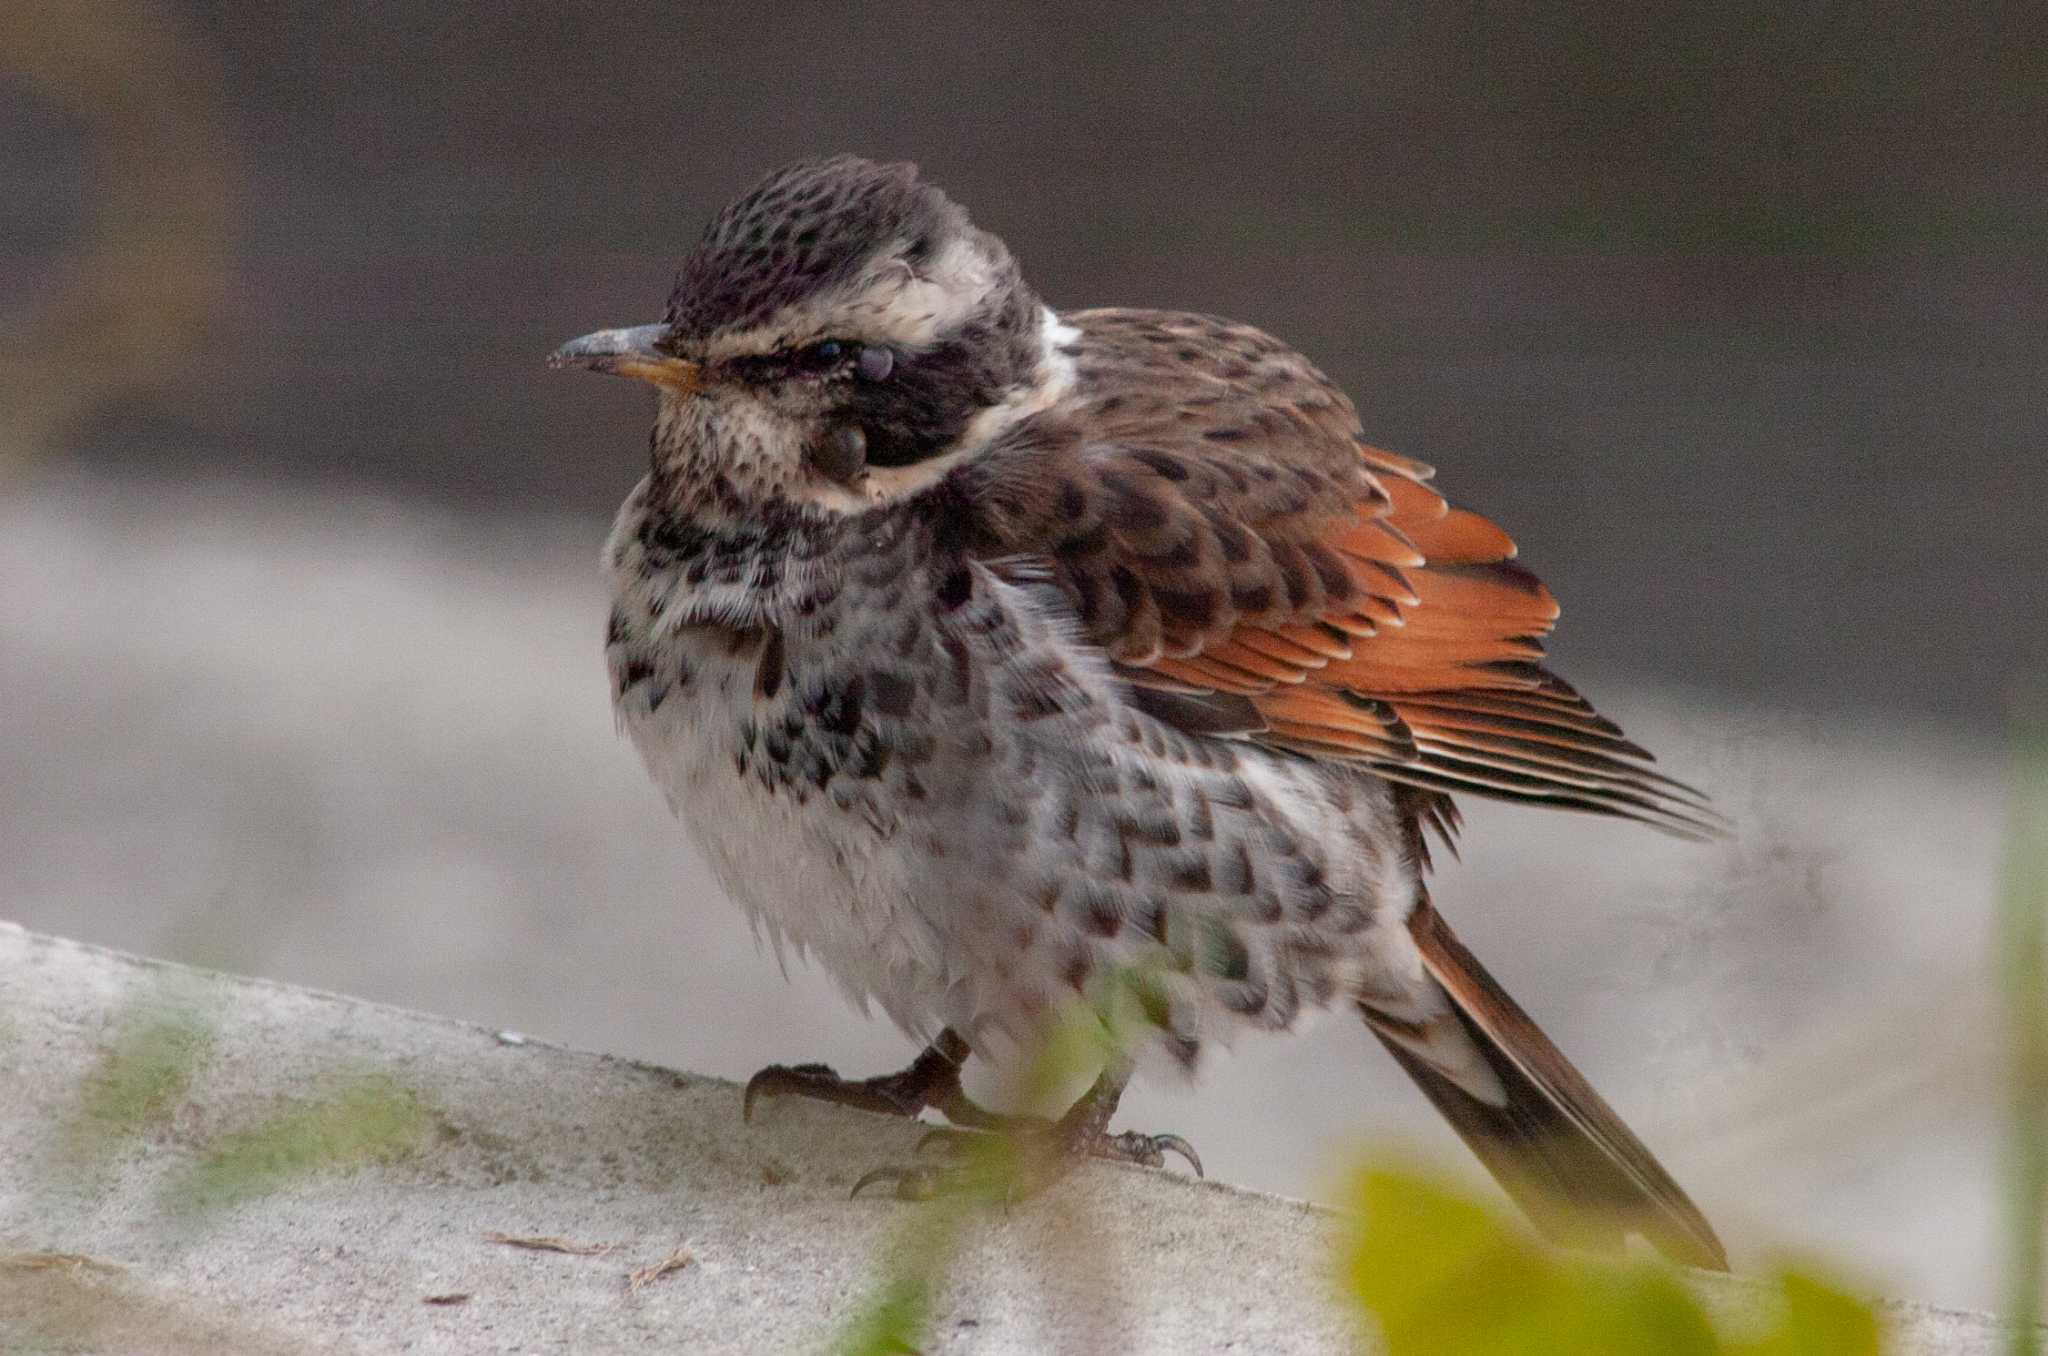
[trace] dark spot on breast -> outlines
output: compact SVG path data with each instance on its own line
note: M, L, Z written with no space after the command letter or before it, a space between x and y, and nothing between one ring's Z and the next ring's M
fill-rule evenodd
M1179 846L1182 840L1182 831L1177 819L1167 812L1160 811L1120 821L1118 830L1152 847L1171 848Z
M942 609L949 611L959 608L972 597L973 585L971 572L964 566L957 566L948 572L940 582L936 594L938 602Z
M1229 845L1216 862L1216 883L1221 892L1233 895L1250 895L1256 892L1257 882L1250 851L1242 838Z
M687 629L706 638L707 642L715 644L726 657L739 658L769 642L769 632L775 628L760 628L738 627L723 623L708 623ZM779 644L779 633L775 638Z
M895 637L894 646L897 656L908 659L919 652L923 636L923 621L914 608L908 612Z
M606 637L606 647L618 645L626 639L629 633L629 624L622 609L616 606L610 611Z
M645 681L653 675L652 663L643 655L635 654L627 657L621 665L619 671L619 690L623 692Z
M843 737L850 737L862 725L865 685L862 675L855 674L838 685L827 689L820 704L818 715L820 723L827 731Z
M894 672L885 670L872 670L868 676L868 686L873 707L879 714L898 718L908 715L916 697L916 686L912 681Z
M1062 799L1054 816L1054 827L1057 834L1063 841L1074 842L1078 835L1080 816L1080 803L1070 787Z
M1241 982L1223 990L1221 994L1221 1001L1230 1010L1244 1016L1256 1016L1266 1008L1269 996L1267 985L1262 982Z
M1325 926L1340 935L1354 935L1365 930L1369 924L1371 916L1368 910L1348 904L1333 909L1325 921Z
M1136 872L1130 839L1119 832L1112 852L1107 861L1101 864L1101 869L1118 881L1127 884L1133 881Z
M1248 948L1238 935L1228 926L1218 923L1210 923L1202 929L1202 954L1199 962L1203 970L1227 981L1242 981L1249 976L1251 960Z
M970 653L965 643L957 636L948 634L941 637L941 646L950 661L953 684L953 698L955 702L965 702L972 692L972 669Z
M768 700L774 697L782 685L786 671L783 633L779 627L768 627L756 669L753 689L756 700Z
M1059 715L1062 711L1058 690L1035 683L1025 682L1019 684L1011 698L1011 712L1017 721L1025 723Z
M1084 904L1079 922L1083 930L1091 935L1107 939L1115 937L1122 929L1124 918L1116 899L1105 891L1091 891Z
M1078 947L1070 951L1061 969L1061 978L1071 988L1078 992L1082 991L1092 971L1092 966L1087 950Z
M1167 922L1163 903L1157 898L1148 897L1138 903L1132 912L1133 921L1138 930L1153 941L1161 943L1166 942Z
M855 757L848 770L857 778L869 780L879 778L892 761L892 749L871 730L863 730L857 738Z

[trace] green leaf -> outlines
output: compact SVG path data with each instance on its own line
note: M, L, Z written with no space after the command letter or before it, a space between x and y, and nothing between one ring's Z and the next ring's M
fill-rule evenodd
M1667 1263L1558 1252L1538 1243L1497 1213L1421 1176L1387 1167L1363 1171L1355 1193L1356 1221L1344 1258L1343 1287L1378 1327L1387 1356L1721 1356L1876 1356L1878 1324L1868 1308L1808 1277L1794 1274L1781 1278L1782 1302L1773 1328L1743 1345L1725 1344L1698 1302Z
M2008 1087L2007 1165L2008 1239L2007 1318L2013 1327L2008 1349L2015 1356L2033 1356L2038 1350L2038 1325L2042 1317L2044 1270L2048 1270L2048 1234L2044 1234L2044 1218L2048 1218L2048 700L2037 699L2033 706L2022 704L2016 726L2012 789L2012 813L2000 906L1997 951L2001 969Z
M1778 1279L1782 1297L1778 1326L1755 1341L1729 1344L1728 1356L1877 1356L1880 1350L1880 1327L1871 1307L1817 1280L1796 1272L1785 1272Z

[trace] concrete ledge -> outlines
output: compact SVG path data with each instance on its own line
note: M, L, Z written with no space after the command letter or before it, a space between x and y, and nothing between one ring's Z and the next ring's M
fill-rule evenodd
M899 1122L811 1105L778 1103L753 1127L742 1126L733 1084L575 1051L342 997L142 960L0 926L0 1350L78 1352L774 1352L819 1350L873 1287L907 1210L889 1199L845 1199L856 1175L909 1153L918 1131ZM1097 1165L1007 1216L975 1226L942 1298L931 1353L1068 1351L1309 1353L1356 1349L1356 1335L1326 1295L1331 1217L1300 1204L1163 1174ZM1897 1353L1992 1353L2000 1330L1984 1317L1894 1305ZM1740 1281L1704 1283L1716 1302L1741 1307L1755 1296ZM502 1240L555 1240L564 1252Z

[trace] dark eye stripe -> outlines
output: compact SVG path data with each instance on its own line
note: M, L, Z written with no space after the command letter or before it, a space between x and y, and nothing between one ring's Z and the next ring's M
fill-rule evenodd
M873 346L828 338L797 348L785 348L769 354L739 356L728 361L730 367L742 380L754 384L770 384L801 374L831 374L854 364L861 375L871 381L886 378L896 365L893 352L885 346Z

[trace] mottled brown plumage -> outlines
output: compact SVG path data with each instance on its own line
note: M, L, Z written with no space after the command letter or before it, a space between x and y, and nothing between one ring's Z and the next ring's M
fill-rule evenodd
M1252 327L1207 317L1126 309L1072 313L1075 397L1019 425L958 475L993 557L1035 559L1070 599L1088 637L1107 651L1136 686L1243 698L1241 733L1309 756L1360 760L1386 775L1436 792L1461 790L1641 819L1682 835L1712 834L1718 824L1697 792L1650 769L1643 751L1538 661L1559 608L1538 578L1515 562L1513 540L1482 516L1452 507L1428 485L1430 466L1366 445L1352 402L1302 356Z

